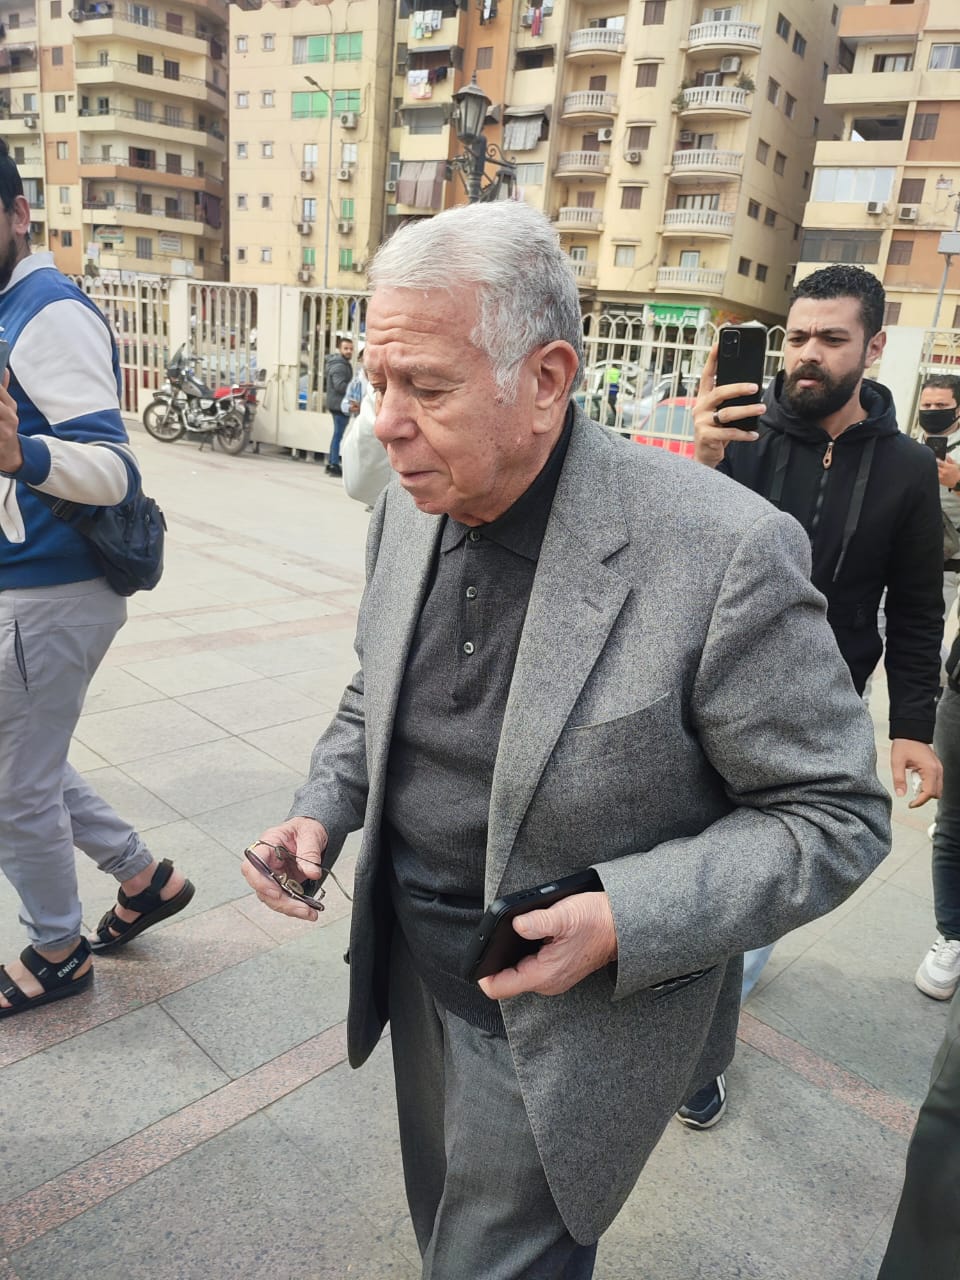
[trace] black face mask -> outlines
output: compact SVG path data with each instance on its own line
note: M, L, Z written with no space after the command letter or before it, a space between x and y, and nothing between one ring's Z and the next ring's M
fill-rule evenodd
M934 409L920 409L918 413L919 426L926 434L940 434L948 432L954 427L959 411L955 408L936 408Z

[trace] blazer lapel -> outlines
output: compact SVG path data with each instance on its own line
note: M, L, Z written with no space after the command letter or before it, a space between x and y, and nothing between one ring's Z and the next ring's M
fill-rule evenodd
M619 498L618 478L606 434L578 412L540 555L515 665L492 784L485 887L488 902L496 897L516 836L549 756L631 590L628 582L603 562L628 541L627 528Z

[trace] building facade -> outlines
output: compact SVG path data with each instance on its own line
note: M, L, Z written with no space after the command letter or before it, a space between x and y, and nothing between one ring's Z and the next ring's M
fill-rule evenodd
M960 9L954 0L918 0L913 4L867 3L844 11L839 25L850 72L829 77L826 100L844 116L840 138L817 146L813 187L805 218L799 269L804 275L827 261L859 262L878 275L888 292L887 323L911 326L960 325L960 261L951 274L940 248L959 243L948 239L960 226Z
M0 128L21 170L34 215L33 241L52 250L63 271L137 272L222 279L223 203L226 109L226 5L223 0L168 0L137 3L117 0L37 0L0 0Z

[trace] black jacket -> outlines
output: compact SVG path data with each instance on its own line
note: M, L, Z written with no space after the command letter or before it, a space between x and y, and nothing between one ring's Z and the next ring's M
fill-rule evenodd
M333 352L327 356L324 364L325 384L325 408L331 412L340 413L343 399L352 379L352 367L349 361L339 352Z
M890 736L932 742L940 675L940 647L943 625L943 543L937 467L933 453L898 430L891 394L883 385L864 379L860 401L867 415L832 442L823 428L792 416L780 399L782 372L766 392L767 411L759 420L759 441L730 443L719 469L792 515L802 524L812 541L812 582L828 599L828 618L859 694L883 651L877 623L878 607L886 587L886 666L890 699Z

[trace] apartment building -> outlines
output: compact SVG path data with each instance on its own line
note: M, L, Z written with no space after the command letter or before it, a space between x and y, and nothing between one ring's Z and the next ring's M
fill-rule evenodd
M136 3L114 0L61 0L0 0L0 129L19 165L34 214L33 243L50 248L63 271L138 272L222 279L222 214L226 95L226 0L167 0Z
M534 6L488 3L466 9L453 0L436 10L416 10L401 0L398 18L387 220L426 215L463 198L448 165L459 150L451 120L454 94L473 74L494 105L488 136L514 158L522 197L549 213L574 264L586 308L599 312L649 308L660 321L687 323L708 313L716 320L756 317L772 323L782 319L795 265L817 138L839 134L841 116L823 103L828 73L837 68L839 7L830 0L747 0L719 7L696 0L544 0Z
M383 229L390 77L393 58L394 0L332 0L328 3L243 0L230 10L230 279L240 283L308 284L318 288L356 289L362 282L367 261L381 240Z
M847 73L829 76L826 100L844 116L840 138L817 144L812 194L804 221L799 270L804 275L826 261L863 263L883 281L888 294L887 323L913 326L960 325L960 263L947 275L940 238L960 228L960 9L955 0L919 0L915 3L885 4L867 0L863 6L844 10L839 27ZM945 293L938 308L938 292L945 282Z

